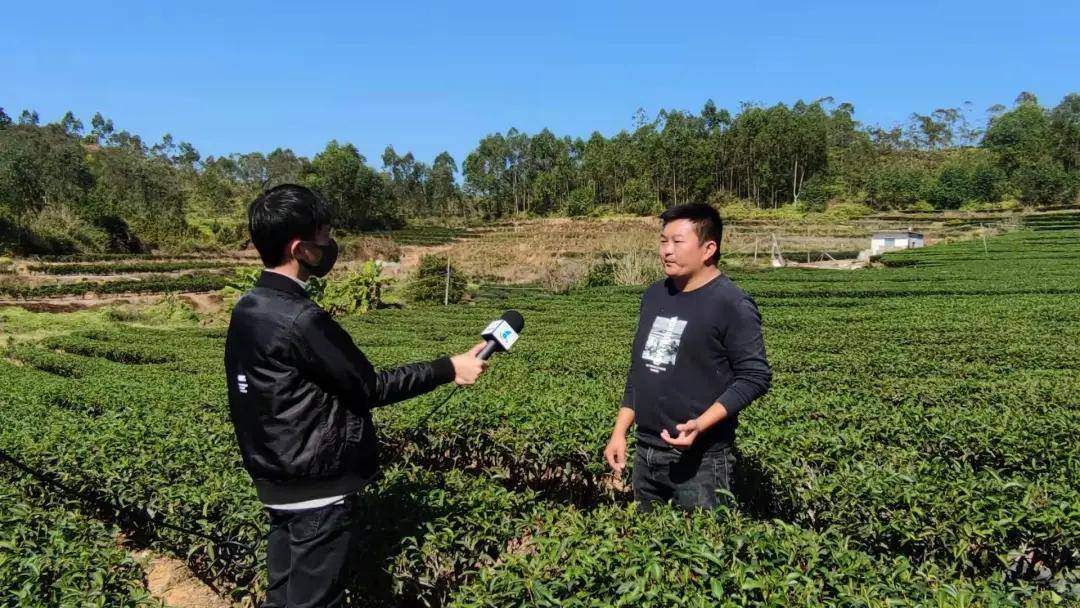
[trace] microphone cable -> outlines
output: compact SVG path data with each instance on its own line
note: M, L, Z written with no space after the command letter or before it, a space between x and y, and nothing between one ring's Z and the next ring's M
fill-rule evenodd
M249 544L237 540L203 532L187 527L174 524L164 518L160 513L152 512L145 506L128 507L76 489L58 481L51 475L28 464L4 450L0 449L0 460L5 461L45 485L53 487L65 495L136 521L143 522L162 528L210 541L219 549L220 560L230 556L241 558L249 557L256 558L255 548ZM419 423L405 432L406 438L410 439L421 437L430 419L447 405L459 392L460 387L455 385L448 395L422 418ZM243 568L253 568L250 564Z
M146 522L152 525L211 541L220 550L216 553L221 556L214 561L231 556L241 558L248 556L252 558L252 563L243 565L242 569L253 569L256 556L255 548L250 545L235 539L206 533L169 522L160 513L152 512L146 507L126 507L68 486L56 480L53 476L31 466L0 448L0 460L5 461L44 484L60 490L64 494L82 501L138 521ZM229 559L230 564L238 560Z
M58 481L51 475L29 465L0 448L0 460L5 461L44 484L56 488L64 494L82 501L138 521L147 522L152 525L211 541L220 551L215 552L222 557L233 555L240 557L249 556L254 560L256 556L254 547L233 538L227 538L171 523L160 514L144 506L137 508L127 507L70 487ZM447 396L427 413L417 424L406 430L404 434L406 440L416 440L424 437L423 442L428 443L424 432L428 423L433 416L440 411L459 393L460 385L455 385ZM242 566L245 569L252 569L254 563Z

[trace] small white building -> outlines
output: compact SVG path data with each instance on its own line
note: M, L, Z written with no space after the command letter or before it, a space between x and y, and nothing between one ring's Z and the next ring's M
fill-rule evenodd
M922 233L909 231L887 231L877 232L872 235L871 242L871 251L872 255L877 255L886 251L902 249L918 248L924 246L924 237Z

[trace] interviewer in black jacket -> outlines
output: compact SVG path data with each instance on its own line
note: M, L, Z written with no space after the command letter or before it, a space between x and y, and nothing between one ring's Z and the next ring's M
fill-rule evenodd
M312 276L325 276L337 258L337 245L330 237L331 214L326 202L305 186L281 185L261 194L249 207L249 230L265 268L257 283L237 301L231 318L225 350L230 413L244 464L269 515L271 527L267 552L268 589L263 608L323 606L337 606L342 602L348 574L348 558L360 523L355 512L355 494L375 477L377 470L377 442L370 409L413 397L452 381L460 385L472 385L487 365L476 357L484 343L461 355L377 372L343 329L307 296L306 281Z

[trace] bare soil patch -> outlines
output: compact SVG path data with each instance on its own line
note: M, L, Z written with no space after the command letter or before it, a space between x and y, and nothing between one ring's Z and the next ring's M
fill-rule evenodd
M145 569L147 589L152 597L162 602L169 608L231 608L234 604L223 597L214 589L196 577L183 561L171 557L159 555L147 550L143 550L131 554Z

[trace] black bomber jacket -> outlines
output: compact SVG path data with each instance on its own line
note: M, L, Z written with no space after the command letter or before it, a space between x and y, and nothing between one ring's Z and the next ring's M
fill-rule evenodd
M377 439L370 412L371 408L416 396L454 379L454 368L448 357L378 372L338 323L312 301L300 284L286 276L264 270L256 285L236 302L231 318L224 352L230 413L245 468L253 479L260 500L267 504L289 503L350 493L369 483L377 474Z

